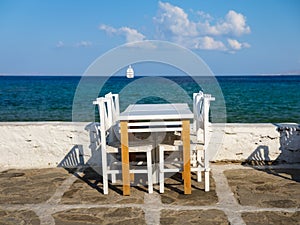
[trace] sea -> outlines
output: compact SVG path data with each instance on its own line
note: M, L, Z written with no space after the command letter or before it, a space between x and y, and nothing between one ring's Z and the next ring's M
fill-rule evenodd
M15 121L97 121L97 107L93 106L93 100L109 92L120 94L120 107L122 112L129 104L136 103L187 102L192 109L192 95L200 90L213 96L217 99L211 102L211 122L246 123L300 123L300 75L248 76L230 76L200 77L194 78L187 76L143 77L136 77L132 79L118 76L106 77L56 76L21 76L0 76L0 122ZM74 118L74 108L81 108L81 116ZM85 115L85 109L93 111L94 118ZM78 97L81 93L84 97L80 99L82 105L78 106ZM76 101L77 106L73 107Z

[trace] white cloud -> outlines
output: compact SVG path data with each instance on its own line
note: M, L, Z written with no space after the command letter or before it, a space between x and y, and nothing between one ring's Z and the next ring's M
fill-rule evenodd
M200 17L198 22L194 22L188 18L188 14L180 7L172 5L169 3L159 2L159 9L156 17L153 18L158 32L158 37L162 39L174 41L179 44L192 48L198 49L215 50L220 50L224 51L228 49L221 40L216 40L212 37L220 37L217 39L221 39L225 36L240 36L251 32L250 28L246 23L246 16L231 10L225 15L224 19L220 19L214 22L213 17L209 14L203 11L197 11L197 15ZM239 43L237 40L227 41L231 48L237 50L250 47L250 45L246 43Z
M208 20L212 20L213 18L210 14L203 11L197 11L197 14L203 19Z
M145 36L137 31L137 30L127 27L123 27L119 28L119 31L125 35L126 39L126 40L129 44L130 42L143 41L145 38Z
M56 48L72 48L77 47L75 48L83 47L87 47L92 46L92 42L88 41L87 41L83 40L85 41L80 41L76 43L66 43L62 41L58 41L57 45L56 43Z
M156 49L158 46L155 44L149 41L143 41L139 42L130 42L126 44L127 47L134 48L152 49Z
M173 35L184 36L195 36L197 35L197 31L196 24L188 19L188 15L184 12L184 10L176 6L174 6L169 3L167 3L159 2L159 11L157 17L154 18L154 20L159 27L160 31L163 33L169 33Z
M238 40L228 39L228 43L232 49L236 50L240 50L242 48L242 44L237 41Z
M199 20L194 20L189 19L189 15L181 8L166 2L159 1L157 15L153 19L155 27L157 32L156 39L168 40L192 49L227 51L231 52L251 47L248 43L242 43L237 40L236 39L242 35L248 34L252 31L246 22L246 18L244 15L233 10L228 11L224 18L216 20L209 14L200 10L195 13ZM109 25L101 24L98 29L105 31L108 34L121 36L125 37L126 42L129 43L139 41L143 41L147 38L137 30L126 26L119 28L115 28Z
M231 34L236 36L240 36L244 34L249 34L251 31L250 27L246 24L246 20L245 16L232 10L230 10L227 14L224 22L219 22L216 26L216 30L221 34Z
M244 46L242 47L246 48L250 48L252 46L248 43L245 42L241 44Z
M194 40L196 41L194 47L195 49L212 50L218 50L223 51L227 50L226 46L223 43L223 42L215 40L214 38L207 36L203 37L201 37Z
M62 41L58 41L58 43L56 45L57 48L61 48L65 46L64 42Z
M158 15L154 19L157 26L159 26L160 31L171 34L175 35L186 36L209 35L221 35L228 34L236 36L247 34L251 32L250 27L246 24L246 20L245 16L232 10L229 11L225 17L225 19L221 19L217 21L215 25L211 24L212 16L207 13L203 11L198 11L197 14L205 21L195 22L189 20L188 15L183 9L172 5L168 3L159 2L159 8Z
M77 43L74 45L77 47L88 47L92 45L93 44L89 41L81 41Z
M227 39L227 41L230 47L234 50L241 50L243 48L249 48L250 46L249 44L245 42L241 43L238 41L234 39Z
M145 40L145 36L141 33L134 29L127 27L116 28L106 25L103 24L99 26L100 31L101 30L104 30L106 33L111 34L120 35L125 37L127 43L141 41Z
M103 24L102 23L99 27L100 30L104 30L106 32L110 34L113 34L117 32L117 29L114 28L110 26Z

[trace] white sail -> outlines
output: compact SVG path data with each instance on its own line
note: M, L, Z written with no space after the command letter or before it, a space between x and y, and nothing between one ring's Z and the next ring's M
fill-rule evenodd
M134 78L134 71L132 67L131 66L130 64L129 67L127 69L126 74L127 78Z

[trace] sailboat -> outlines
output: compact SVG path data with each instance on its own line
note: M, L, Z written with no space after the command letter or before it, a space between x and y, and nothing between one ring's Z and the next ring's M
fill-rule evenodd
M127 69L126 74L127 78L134 78L134 71L132 67L131 66L130 64L129 67Z

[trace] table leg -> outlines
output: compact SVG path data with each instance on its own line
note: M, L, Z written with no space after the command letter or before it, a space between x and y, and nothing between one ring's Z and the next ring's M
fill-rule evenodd
M183 157L184 165L183 170L184 188L184 194L191 194L191 175L190 156L190 121L188 120L183 120L182 123L182 132L183 150Z
M128 139L128 126L127 121L122 121L120 122L121 136L121 143L122 167L122 172L123 190L123 195L130 195L130 177L129 158Z

